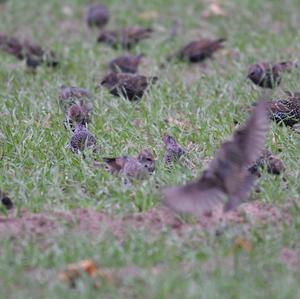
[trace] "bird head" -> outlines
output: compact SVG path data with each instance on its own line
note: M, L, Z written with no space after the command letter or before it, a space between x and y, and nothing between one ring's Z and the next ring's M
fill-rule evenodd
M144 149L139 153L138 158L137 156L139 162L146 168L147 168L150 173L152 173L155 169L155 160L153 155L148 149Z

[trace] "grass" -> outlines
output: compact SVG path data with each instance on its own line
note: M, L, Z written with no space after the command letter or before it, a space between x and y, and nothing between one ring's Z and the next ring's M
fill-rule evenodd
M247 113L246 108L260 95L260 90L245 80L248 65L257 61L298 60L300 51L299 14L300 5L297 0L274 1L228 0L220 2L227 16L204 19L201 14L210 1L169 0L163 1L103 1L110 9L112 15L109 27L136 25L153 26L156 30L154 37L139 44L132 52L146 54L147 60L140 70L143 74L160 76L159 84L150 89L139 104L112 97L106 90L96 88L97 83L105 75L107 62L123 52L94 43L98 32L87 29L83 20L83 13L88 1L78 0L25 1L8 0L0 11L0 26L2 31L22 38L26 37L53 49L61 55L61 66L54 70L41 67L35 76L26 71L24 64L5 54L0 52L0 189L9 191L18 209L25 208L33 212L48 210L71 210L80 207L92 208L115 214L123 214L146 210L159 204L159 194L155 190L156 185L180 184L195 178L226 136L230 135L234 127L234 120L243 121ZM169 231L153 236L135 228L125 236L123 243L109 235L94 236L92 240L80 235L69 234L68 227L63 227L50 238L45 249L25 235L21 240L0 239L0 298L96 298L265 298L299 298L300 271L293 271L278 261L278 254L283 247L294 248L299 254L299 214L295 213L292 225L278 230L269 225L245 231L238 227L231 227L221 236L194 230L180 237ZM66 147L69 137L62 125L63 115L58 105L59 87L64 84L85 87L93 93L93 120L89 128L96 136L101 149L99 157L128 154L135 154L144 147L151 148L157 157L158 165L155 175L140 185L126 190L120 179L92 166L93 157L88 155L86 159L72 154ZM274 124L268 137L267 146L284 160L286 166L285 181L265 174L261 180L261 192L258 196L259 200L277 204L299 196L299 137L289 129ZM164 270L159 275L149 275L141 281L128 281L120 288L105 285L96 290L85 280L74 291L56 280L56 275L65 265L88 257L93 258L106 267L121 267L133 264L145 269L162 266ZM194 37L227 37L226 50L207 63L205 69L177 63L158 69L166 56ZM181 144L192 149L189 155L194 167L176 166L171 175L162 163L164 149L161 137L165 130L174 135ZM271 94L279 98L286 89L294 91L299 88L300 71L284 75L282 85ZM252 241L252 253L239 252L232 254L233 241L241 234ZM182 22L182 34L172 41L166 42L172 23L176 18ZM159 14L156 19L145 20L140 14L154 10ZM135 119L142 119L142 126L137 128L132 124ZM233 267L226 264L227 259L234 260Z

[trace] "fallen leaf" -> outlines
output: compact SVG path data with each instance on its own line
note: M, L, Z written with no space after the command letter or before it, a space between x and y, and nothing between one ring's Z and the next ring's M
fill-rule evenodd
M218 3L212 2L214 3L209 4L208 8L203 11L202 13L202 17L209 18L207 17L216 16L226 16L226 14L223 9L222 9Z
M66 16L70 17L73 16L73 9L69 6L66 5L62 7L62 13Z
M132 125L137 128L140 128L144 125L143 120L139 119L135 119L132 121Z
M182 117L178 115L174 115L176 116L170 116L165 119L165 122L168 124L174 125L179 127L183 129L190 128L192 125L190 121L189 120Z
M83 260L75 264L71 264L63 271L58 275L59 280L70 285L71 286L75 286L75 283L77 279L81 277L82 273L84 273L84 272L89 275L87 276L93 277L96 275L97 271L97 267L96 263L92 260L86 259L88 260Z
M43 127L45 128L49 128L49 122L51 118L51 114L49 113L48 112L44 119L43 123Z
M241 250L242 250L248 253L252 252L253 246L252 248L252 243L248 240L240 237L236 239L234 243L234 251Z
M139 14L139 18L143 20L152 20L156 19L159 15L160 14L156 11L152 10L148 11L145 11Z
M66 269L59 274L59 280L67 284L72 287L76 287L76 281L80 278L83 273L85 273L92 279L93 285L96 288L100 287L103 282L108 283L112 285L118 285L122 283L124 279L129 278L133 279L137 279L141 277L143 273L141 269L134 266L130 266L122 268L101 268L97 267L96 263L92 260L87 259L74 264L69 265Z

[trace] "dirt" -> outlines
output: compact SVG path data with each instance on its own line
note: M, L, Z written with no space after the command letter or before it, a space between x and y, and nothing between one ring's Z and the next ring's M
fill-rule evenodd
M110 230L116 237L121 238L130 230L147 230L152 233L161 233L167 229L179 233L190 230L192 228L202 230L214 229L218 230L220 226L237 224L252 225L262 225L271 224L278 225L281 223L291 223L292 217L288 211L291 204L276 206L262 203L257 201L242 204L237 210L224 214L220 209L211 214L205 215L198 221L184 218L174 214L168 209L161 207L153 208L145 212L131 214L123 216L117 215L111 215L91 209L74 209L69 212L55 211L50 211L38 213L31 213L25 210L21 210L17 216L15 211L9 212L7 216L0 216L0 237L9 236L48 236L62 229L78 232L84 234L91 234L95 235Z

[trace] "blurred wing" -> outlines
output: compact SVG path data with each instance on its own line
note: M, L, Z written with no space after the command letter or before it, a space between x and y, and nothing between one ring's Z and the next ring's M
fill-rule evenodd
M266 136L269 126L269 120L267 110L267 105L264 101L260 101L253 109L253 111L246 123L246 124L234 132L232 140L224 142L216 155L210 164L208 170L213 176L218 178L226 192L231 196L235 194L243 184L246 174L245 172L247 167L251 166L252 163L258 159L263 149Z
M191 214L198 217L204 213L209 211L217 205L224 203L225 199L225 194L221 190L216 187L210 186L203 181L193 183L180 187L174 187L166 188L162 190L162 200L163 204L178 213Z
M224 211L228 211L233 209L242 203L249 195L253 185L257 177L258 176L254 173L249 173L245 178L243 182L240 184L239 188L236 193L231 197L224 207Z
M245 125L236 131L233 136L233 142L240 150L243 155L243 162L244 166L247 166L257 159L263 150L266 137L269 127L269 122L267 104L265 101L261 101L254 107L252 112L250 116Z

